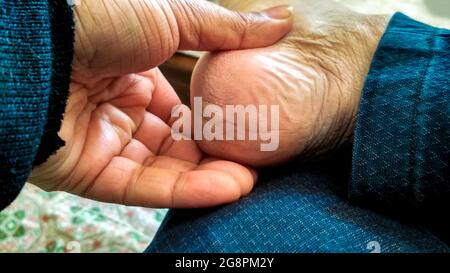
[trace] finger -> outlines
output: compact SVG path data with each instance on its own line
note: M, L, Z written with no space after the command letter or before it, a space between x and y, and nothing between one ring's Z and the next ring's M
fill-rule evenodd
M290 31L293 21L292 7L288 6L280 6L266 10L260 13L242 13L228 10L224 8L206 1L169 1L177 22L180 40L179 49L188 50L204 50L208 51L241 49L262 47L272 45L283 37Z
M144 165L146 161L150 158L155 156L143 143L135 139L132 139L125 147L120 155L121 156L127 158L140 164Z
M149 160L145 166L147 167L158 168L162 169L175 170L181 172L185 172L190 171L197 167L197 164L188 161L175 158L166 156L158 156L154 158Z
M150 113L146 112L143 120L140 126L134 134L133 138L145 145L153 154L157 155L162 147L166 141L171 141L171 129L166 123L156 116Z
M243 194L241 189L244 187L240 184L253 184L253 179L250 173L245 174L238 177L233 176L228 173L208 168L184 172L168 169L149 167L145 167L135 162L125 158L119 157L115 157L111 162L98 177L86 193L86 197L105 202L117 203L126 205L150 207L191 208L207 207L229 203L238 200ZM237 168L236 171L240 171L245 170Z
M184 105L180 105L178 109L182 109L182 113L181 116L174 116L169 120L168 124L172 124L171 133L171 138L166 141L160 149L159 154L184 160L192 162L198 164L203 157L203 153L199 148L197 144L193 139L192 124L191 126L190 122L192 118L191 111L188 107ZM178 126L181 121L182 125L183 126L179 127ZM183 123L188 120L188 124ZM187 126L188 128L184 128Z
M120 156L131 160L144 166L150 166L156 168L167 168L180 171L186 171L191 170L197 167L197 162L193 162L192 159L193 155L189 155L189 150L185 153L181 153L179 157L168 155L156 155L151 152L146 146L136 139L132 139L128 145L124 148ZM185 159L184 156L186 156L189 160Z
M198 163L203 155L196 144L193 140L187 140L175 141L172 135L172 131L168 124L167 124L158 117L152 114L147 112L140 126L134 134L133 138L141 143L155 155L164 155L187 161L194 163Z
M197 164L199 163L203 156L201 151L195 141L190 139L188 140L174 140L173 138L169 138L160 149L159 155L162 155L187 161Z
M232 176L238 181L247 181L253 183L240 183L242 195L248 195L252 190L257 179L257 174L255 171L245 167L241 165L230 161L218 160L214 160L210 161L204 160L205 163L196 168L196 170L215 170L230 174Z
M153 79L154 87L151 101L147 109L149 111L167 123L169 122L172 110L176 106L182 104L181 101L173 88L159 69L154 69L149 73L152 73L151 78ZM148 74L143 73L147 76Z

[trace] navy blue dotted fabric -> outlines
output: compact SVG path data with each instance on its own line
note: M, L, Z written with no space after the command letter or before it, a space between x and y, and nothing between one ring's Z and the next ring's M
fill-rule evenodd
M406 219L391 218L348 202L346 195L346 182L350 166L344 166L341 162L349 162L350 157L337 156L335 160L300 167L294 164L262 173L260 182L253 193L237 203L213 209L187 210L170 210L147 252L181 252L206 253L225 252L237 253L244 252L296 253L309 252L371 252L372 248L367 249L369 242L379 243L382 252L449 252L449 247L427 229L416 222Z
M388 212L408 214L412 217L422 218L449 243L450 228L448 219L450 212L450 31L431 27L412 20L401 14L397 14L392 21L380 45L365 85L356 128L351 182L349 186L350 199L374 208L385 208Z
M371 252L373 244L380 246L380 252L448 252L448 229L449 203L450 95L449 91L450 67L450 31L435 28L416 22L401 14L396 14L391 21L375 56L363 93L352 152L341 154L330 160L308 165L295 163L262 173L259 184L251 195L234 204L212 209L200 210L171 210L147 251L154 252Z

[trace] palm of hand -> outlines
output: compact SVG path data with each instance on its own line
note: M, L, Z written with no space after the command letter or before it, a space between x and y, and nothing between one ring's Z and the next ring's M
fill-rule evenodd
M66 141L66 145L55 154L44 164L35 169L30 179L34 183L47 190L62 190L100 201L151 207L198 207L215 205L233 201L249 193L253 185L254 178L248 169L235 163L204 158L194 141L173 141L171 137L170 114L173 106L181 104L176 94L158 70L154 69L144 73L127 75L109 78L93 77L86 77L86 73L80 73L81 77L74 73L68 104L59 136Z
M172 142L169 116L173 107L181 104L174 91L155 67L164 62L179 49L192 50L206 50L250 48L272 44L280 39L291 27L291 18L271 19L263 15L234 13L204 1L167 1L163 0L111 1L86 0L74 7L76 27L72 79L68 104L60 133L61 138L66 141L66 146L61 149L44 164L33 170L29 181L47 190L62 190L102 201L150 207L200 207L217 205L234 201L250 192L256 179L255 174L247 168L235 163L205 158L193 141ZM268 34L260 37L260 31Z

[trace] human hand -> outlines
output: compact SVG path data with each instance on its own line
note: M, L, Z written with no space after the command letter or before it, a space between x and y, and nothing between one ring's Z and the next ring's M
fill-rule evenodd
M243 11L263 9L274 4L287 4L294 7L295 23L292 32L277 44L264 48L206 54L198 63L194 72L191 97L202 97L204 105L212 104L221 106L228 105L280 105L279 127L279 148L272 152L262 152L260 146L265 141L199 141L200 147L209 154L257 167L281 163L300 155L301 158L310 159L330 152L351 141L362 88L378 43L387 25L389 18L385 16L358 14L332 1L318 0L279 0L249 1L227 0L221 2L228 8Z
M177 49L208 50L248 48L268 45L277 41L287 33L291 26L291 18L272 19L260 14L242 14L228 11L215 5L202 1L131 0L125 1L101 0L84 0L75 8L76 26L76 39L69 99L59 136L67 143L45 163L33 170L29 181L44 189L51 191L65 191L100 201L148 207L200 207L217 205L234 201L250 192L256 179L254 172L240 164L204 157L194 141L172 141L170 125L175 121L169 119L172 108L181 103L173 89L156 67L174 54Z

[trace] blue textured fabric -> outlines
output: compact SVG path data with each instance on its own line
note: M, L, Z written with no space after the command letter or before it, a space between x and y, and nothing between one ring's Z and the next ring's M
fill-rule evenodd
M12 202L23 186L30 172L33 165L41 163L63 143L56 134L59 129L69 87L72 55L73 55L73 23L71 10L65 1L53 0L0 0L0 210Z
M412 20L401 14L397 14L385 34L374 59L364 89L356 128L351 182L349 186L349 196L351 200L375 208L385 209L389 213L405 213L415 218L421 218L445 240L449 242L450 225L448 219L450 212L450 46L450 31L432 27Z
M380 43L364 88L355 136L353 151L343 151L330 160L308 165L295 163L261 174L259 184L251 195L234 204L218 208L202 210L171 210L147 251L152 252L370 252L371 241L379 244L381 252L449 252L447 220L449 213L449 182L450 114L449 110L450 36L448 31L431 27L417 22L401 14L396 14L392 19Z
M386 217L379 213L350 204L346 199L345 181L348 176L349 166L344 166L341 162L350 161L350 157L338 156L335 160L299 167L295 164L261 174L261 180L252 194L237 203L218 208L195 210L170 210L147 252L204 252L209 253L272 252L290 253L339 252L371 252L367 248L369 242L379 242L382 252L449 252L449 247L418 223Z

